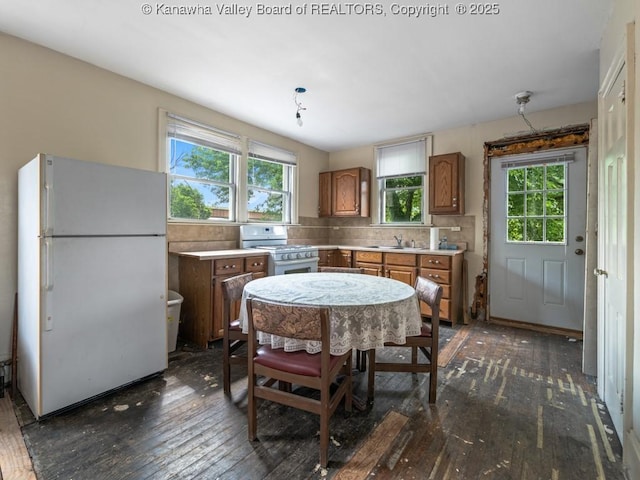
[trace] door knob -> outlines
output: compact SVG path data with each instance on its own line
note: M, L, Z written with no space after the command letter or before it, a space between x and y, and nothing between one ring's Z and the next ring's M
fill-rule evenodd
M594 275L599 276L599 275L603 275L606 277L608 277L608 272L602 269L596 268L594 270Z
M574 253L577 255L582 255L584 254L584 250L579 248L577 249L576 249Z

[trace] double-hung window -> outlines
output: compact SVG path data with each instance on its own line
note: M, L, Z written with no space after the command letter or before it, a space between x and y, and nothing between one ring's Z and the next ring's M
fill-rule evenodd
M248 143L247 182L247 196L248 200L247 211L249 221L263 221L291 223L292 216L294 183L294 175L296 163L296 158L293 153L251 140Z
M168 113L167 124L167 147L169 182L169 219L206 220L235 220L237 187L235 179L241 152L241 138Z
M425 198L426 172L426 157L430 142L430 138L422 138L391 145L380 146L376 148L376 157L379 198L379 223L384 224L421 224L425 223L426 202Z
M168 178L169 209L168 216L169 220L247 222L270 222L293 223L297 218L295 203L296 169L297 160L294 153L227 132L166 112L162 112L161 121L166 121L166 155Z

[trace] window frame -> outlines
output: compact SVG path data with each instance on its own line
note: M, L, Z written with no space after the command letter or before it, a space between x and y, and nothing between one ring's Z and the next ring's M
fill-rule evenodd
M167 222L172 223L228 224L268 222L272 223L293 224L298 222L298 188L297 155L293 152L236 134L224 131L195 120L171 112L164 109L159 109L159 170L167 174ZM179 122L183 128L193 127L192 135L181 135L181 137L190 136L193 144L215 149L218 145L214 142L198 137L203 132L222 138L224 147L229 145L223 141L238 142L235 152L227 152L226 148L219 150L231 154L229 184L216 180L171 173L171 140L177 136L171 134L172 122ZM230 188L228 218L211 218L203 219L171 217L171 186L173 180L185 180L199 183L225 186ZM286 189L276 192L285 195L282 220L262 220L249 218L249 177L248 167L250 158L284 165L286 172L283 176L283 185Z
M431 217L428 213L428 159L432 152L432 135L421 135L375 146L375 155L377 199L377 225L393 227L399 226L404 227L431 225ZM422 188L422 197L420 201L420 221L412 221L392 222L386 221L386 193L391 189L386 186L386 180L391 179L406 178L422 176L422 186L413 188ZM420 148L417 144L423 142L422 153L417 154L417 157L404 163L398 162L397 158L391 159L380 158L386 149L403 150L412 146ZM394 169L398 164L402 164L399 171Z
M256 190L271 194L278 194L283 196L283 209L282 213L283 217L279 222L286 224L292 224L296 210L294 206L297 202L294 201L296 191L297 165L297 158L293 153L270 145L252 140L248 140L247 145L247 162L246 160L247 171L245 176L246 182L247 216L248 220L250 215L249 208L249 190ZM265 187L261 185L254 185L249 183L249 165L252 160L261 162L265 162L278 165L283 167L282 190ZM252 222L269 222L273 224L274 220L267 220L251 219Z
M520 245L555 246L568 246L568 196L569 192L568 177L569 164L574 160L563 158L558 159L517 162L506 162L502 165L505 185L505 219L505 243ZM547 192L561 192L563 196L563 215L557 215L547 214ZM549 189L547 179L547 168L562 165L564 170L563 188ZM563 241L547 241L547 223L548 219L561 219L563 223ZM529 218L542 220L542 240L528 240L526 223ZM529 169L543 167L542 188L535 188L529 189L527 185L527 174ZM527 194L542 194L542 214L532 215L527 215L528 205ZM509 222L514 219L522 219L524 224L523 231L523 240L513 240L509 238ZM523 184L523 190L510 190L509 171L525 169ZM510 194L523 194L522 215L509 215L509 202Z

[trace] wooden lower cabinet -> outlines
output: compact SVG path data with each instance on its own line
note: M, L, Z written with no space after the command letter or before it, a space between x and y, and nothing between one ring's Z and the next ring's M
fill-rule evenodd
M338 249L334 256L332 265L338 267L352 267L352 251L350 250Z
M354 267L363 268L365 274L376 276L384 276L383 263L382 259L383 255L382 252L360 251L355 251Z
M440 305L440 319L449 321L453 324L460 322L463 318L462 295L462 270L463 252L452 256L448 255L422 255L420 261L420 275L430 279L442 285L443 289L443 296ZM426 316L431 315L431 309L423 303L421 307L422 314Z
M356 251L354 266L359 267L364 269L364 273L376 276L383 276L391 278L413 286L415 283L417 268L417 255L413 254L373 252L369 251Z
M418 255L414 254L396 253L384 253L385 276L405 283L413 287L415 283L417 273Z
M388 252L355 251L354 266L364 268L364 273L377 276L384 276L414 286L417 274L443 285L443 298L440 305L440 318L453 324L462 320L462 268L463 252L453 255L428 255L420 254ZM429 307L422 303L421 311L424 316L431 316L431 311Z
M319 257L318 267L324 266L345 267L351 267L352 263L352 250L336 249L322 249L318 251Z
M209 342L223 337L222 308L223 303L221 283L226 279L242 273L252 272L256 278L267 276L267 255L206 260L201 260L195 257L181 256L179 262L180 292L184 299L182 306L182 319L179 329L180 337L203 348L207 348ZM235 305L232 314L237 314L239 310L239 305Z

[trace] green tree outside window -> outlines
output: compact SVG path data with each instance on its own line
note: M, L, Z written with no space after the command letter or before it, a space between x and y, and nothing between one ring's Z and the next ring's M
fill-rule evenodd
M506 222L507 242L565 243L566 221L566 166L561 164L507 168Z

